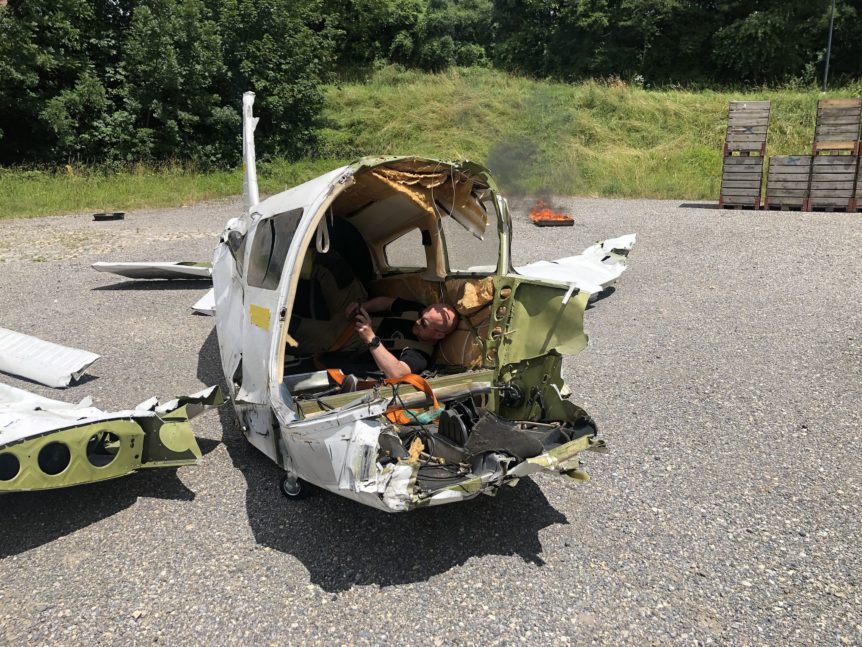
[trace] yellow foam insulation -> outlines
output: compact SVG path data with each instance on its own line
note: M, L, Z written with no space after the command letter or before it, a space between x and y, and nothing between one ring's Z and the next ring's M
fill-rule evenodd
M412 464L418 462L420 455L425 448L422 441L419 437L415 437L408 449L408 458L399 460L400 463L405 464Z
M457 211L471 222L480 234L484 232L488 224L487 214L473 195L474 182L470 179L450 172L424 173L411 172L384 167L378 167L371 172L374 177L390 187L406 196L418 206L434 217L438 213L434 203L436 199L448 211Z
M337 198L333 205L333 212L337 215L349 215L367 206L371 203L382 200L392 194L393 188L379 177L370 172L354 178L354 184Z
M493 281L491 277L487 277L478 281L465 281L454 301L454 306L458 313L466 316L474 313L483 307L491 303L494 297L493 285Z

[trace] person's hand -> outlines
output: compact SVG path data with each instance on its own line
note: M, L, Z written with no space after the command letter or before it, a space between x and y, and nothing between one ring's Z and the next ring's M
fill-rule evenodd
M357 302L351 302L347 307L345 311L345 315L348 319L355 316L360 309L361 305Z
M371 327L371 317L365 309L359 307L357 312L355 314L355 329L360 339L367 344L371 342L375 335L375 333Z

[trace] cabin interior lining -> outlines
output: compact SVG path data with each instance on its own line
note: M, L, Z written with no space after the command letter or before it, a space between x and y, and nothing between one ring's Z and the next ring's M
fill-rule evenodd
M487 337L494 286L489 277L446 277L445 256L438 220L454 208L461 215L467 212L470 225L485 230L488 215L478 200L487 187L472 178L449 167L438 165L433 169L401 163L396 167L375 167L357 173L352 184L332 200L325 222L330 231L331 248L356 275L356 279L366 288L369 297L392 296L420 302L425 305L440 302L453 306L460 316L456 330L438 344L434 356L435 364L447 373L480 368L484 362L484 341ZM390 273L384 253L384 246L415 228L421 229L427 264L425 271ZM309 267L322 260L312 241L306 251L306 260L294 303L294 313L302 317L320 310L304 302L313 297L320 299L321 290L309 289ZM293 363L297 349L288 347L285 359L285 374L308 369L306 365ZM442 210L432 203L441 197L450 203ZM327 312L327 316L338 316L336 312Z

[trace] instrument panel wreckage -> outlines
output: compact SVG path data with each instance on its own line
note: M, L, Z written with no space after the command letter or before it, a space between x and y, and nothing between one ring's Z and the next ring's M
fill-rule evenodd
M253 92L243 96L244 214L228 222L215 249L211 269L196 263L98 264L95 268L137 278L211 278L214 289L194 306L197 312L214 314L221 362L232 405L246 439L285 471L280 490L289 498L301 498L317 487L391 513L475 498L544 469L575 481L588 478L579 460L583 450L603 451L594 419L574 402L561 377L562 357L580 352L588 345L583 323L588 301L604 295L624 270L635 235L603 241L575 256L513 268L511 260L511 217L487 168L469 161L448 162L416 157L367 157L261 201L258 194L254 146ZM185 464L201 457L187 420L200 409L220 403L215 389L159 406L155 401L115 415L90 410L72 426L61 423L65 403L23 408L38 418L54 407L56 416L25 434L26 416L18 421L18 435L10 436L3 426L7 411L23 409L5 404L0 390L0 491L55 487L96 480L81 466L95 453L124 458L113 477L150 464L127 447L150 447L151 464ZM422 305L445 303L457 314L450 333L427 350L433 372L387 379L374 365L356 365L366 346L357 347L350 304L379 298L401 299ZM47 445L65 442L73 454L68 468L80 470L77 480L40 472L39 453ZM394 334L383 343L395 350L422 343ZM11 479L4 468L4 456L12 456L20 471ZM359 378L345 389L344 372ZM22 442L34 444L26 452L16 449Z

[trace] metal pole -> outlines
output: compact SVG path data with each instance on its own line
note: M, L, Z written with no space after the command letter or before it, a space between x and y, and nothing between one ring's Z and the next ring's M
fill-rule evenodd
M829 27L827 50L823 83L823 93L827 90L830 56L831 58L831 48L833 31L833 27L835 11L835 0L832 0Z

